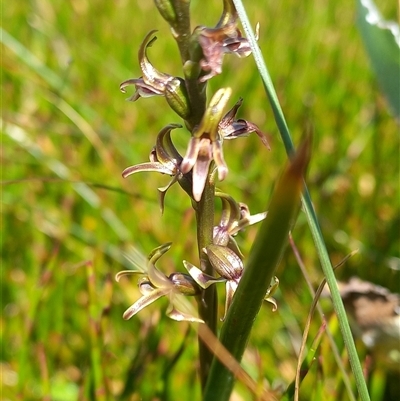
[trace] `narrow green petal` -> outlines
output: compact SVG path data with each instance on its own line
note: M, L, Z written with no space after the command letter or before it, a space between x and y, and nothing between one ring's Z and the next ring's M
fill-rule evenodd
M134 267L138 272L146 274L147 270L147 266L148 260L146 256L137 248L133 246L130 246L127 250L127 251L123 253L124 257L131 263L132 263Z
M164 210L164 202L166 194L168 190L174 183L178 181L178 175L175 175L166 186L158 188L159 194L159 199L161 214L163 214Z
M189 144L185 155L180 167L181 172L184 174L188 173L193 167L195 165L199 151L200 147L200 139L198 138L192 137L189 142Z
M237 18L237 13L232 1L228 0L224 0L223 12L218 23L217 22L216 28L219 28L229 23L236 22Z
M147 275L146 277L144 277L139 281L138 285L140 293L144 296L146 296L155 291L156 289L150 282L148 279Z
M201 139L199 151L196 162L193 168L193 174L192 179L193 181L192 186L193 184L192 190L194 199L198 202L200 201L205 185L208 175L209 167L211 163L212 159L211 147L208 139Z
M163 254L164 254L171 248L172 242L168 242L159 246L152 250L148 256L148 260L153 264L157 262Z
M121 277L129 275L142 275L146 273L130 270L124 270L119 272L115 275L115 279L118 283L120 281Z
M232 226L235 221L239 221L241 216L239 206L237 202L229 195L225 193L221 192L216 192L215 195L221 199L223 209L221 216L220 225L228 227Z
M208 288L211 285L215 283L224 282L226 281L226 279L222 277L215 277L208 275L203 272L198 268L190 263L184 260L183 263L188 272L198 285L204 289Z
M142 297L124 312L123 317L126 320L130 319L130 318L136 314L141 310L161 297L165 295L169 292L169 289L168 289L162 288L164 289L158 289L149 294Z
M217 140L218 129L218 125L223 117L223 113L232 92L232 89L228 87L229 88L222 88L217 91L212 98L209 104L201 122L197 130L193 134L196 138L200 138L205 132L212 141Z
M268 297L264 298L264 301L271 303L273 305L272 310L272 312L275 312L278 308L278 306L276 300L272 297Z
M175 299L174 302L171 302L168 307L166 313L167 316L172 319L178 321L184 321L193 322L204 323L204 321L198 317L196 316L196 312L193 307L193 314L189 313L183 312L177 308L175 304Z
M163 156L167 154L170 159L173 159L180 163L182 161L182 157L177 150L174 145L171 138L171 133L172 129L178 128L182 128L182 124L170 124L160 131L157 137L156 143L156 147L157 157L159 161L163 162Z
M171 310L167 310L166 315L170 318L176 321L186 321L190 322L205 323L202 319L194 317L195 316L188 315L181 312L171 306Z
M157 172L170 175L174 175L174 171L172 170L168 167L161 163L157 162L145 162L147 163L136 164L138 165L131 166L125 169L122 174L122 177L125 178L135 173L140 172Z
M220 181L223 181L226 177L228 173L228 168L224 159L223 154L222 141L218 140L214 140L212 143L212 154L218 170L218 177Z
M257 223L265 219L267 215L268 212L263 212L256 214L248 217L239 221L238 225L231 231L230 232L231 235L234 235L246 227Z
M232 302L233 297L237 287L237 283L235 281L231 280L226 282L226 291L225 308L224 315L221 319L221 321L225 321L226 316Z
M166 83L175 78L170 75L163 73L159 71L152 65L148 59L147 54L147 48L151 46L155 41L158 38L153 35L158 31L156 30L151 30L146 36L139 49L138 56L140 67L143 74L143 78L144 82L157 90L164 92Z
M232 251L238 255L241 260L245 259L244 258L244 256L239 247L234 237L230 236L229 237L228 243L226 246L232 250Z
M141 79L135 78L131 78L126 80L120 84L120 90L122 93L126 93L126 87L130 86L131 85L136 85L141 82Z
M158 270L157 269L154 264L153 265L150 261L148 264L148 268L147 272L148 274L149 280L151 284L158 288L171 289L173 284L169 281L168 277Z

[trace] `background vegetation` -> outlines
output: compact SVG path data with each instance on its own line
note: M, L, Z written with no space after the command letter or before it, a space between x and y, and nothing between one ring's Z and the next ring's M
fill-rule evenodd
M137 175L123 180L120 172L126 167L146 160L157 132L169 122L180 122L160 98L140 99L136 104L126 103L117 86L125 79L138 76L137 47L150 29L159 29L158 41L149 51L149 58L161 71L181 75L176 48L166 25L151 2L127 0L66 1L35 0L2 4L2 116L3 120L1 273L2 309L2 396L4 400L106 400L199 399L200 390L196 375L197 346L196 333L185 324L176 323L163 316L166 304L162 299L128 322L122 320L122 312L139 296L135 279L114 283L114 274L123 268L122 251L133 244L146 254L161 243L171 241L175 244L159 265L167 272L182 268L182 258L196 263L194 216L186 196L176 186L168 192L164 216L160 216L156 187L165 185L169 178L154 174ZM250 19L261 24L260 44L296 144L310 125L314 132L313 156L307 181L334 265L350 252L358 248L360 252L336 272L341 281L355 275L399 292L399 130L377 86L355 24L355 3L287 0L279 2L246 2ZM255 212L264 211L274 182L286 158L252 57L242 60L225 57L224 73L210 82L209 93L222 86L233 87L232 103L241 95L245 100L239 115L258 124L269 135L272 151L266 152L257 137L225 143L225 155L231 173L220 186ZM242 366L255 378L274 388L285 387L294 380L299 343L312 298L292 251L288 249L279 269L278 311L272 313L269 303L262 307ZM322 338L316 361L300 389L304 400L348 399L326 338ZM323 277L305 219L301 214L292 235L315 288ZM222 6L218 2L193 1L193 24L216 25ZM375 359L368 383L375 400L384 399L385 385L393 374ZM329 301L325 300L323 308L340 350L342 345ZM249 249L258 227L252 227L238 239L245 254ZM396 19L395 4L378 4L387 18ZM322 321L314 317L309 339L316 337ZM236 388L237 399L252 399L240 384ZM188 139L176 132L173 137L184 150ZM360 357L364 360L368 350L359 342ZM395 400L398 389L386 389Z

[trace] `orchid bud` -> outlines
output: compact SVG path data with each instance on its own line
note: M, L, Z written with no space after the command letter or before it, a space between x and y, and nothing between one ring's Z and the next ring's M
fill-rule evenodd
M238 255L229 248L225 246L215 245L209 245L203 250L207 255L209 259L211 264L218 274L225 278L229 280L239 281L241 277L243 270L243 265L242 261Z
M190 275L177 272L171 274L168 278L172 283L177 291L184 295L189 296L193 296L201 294L201 289Z
M185 83L183 79L178 77L168 82L165 87L165 97L169 105L179 116L185 120L188 119L191 113L189 101Z
M176 14L175 10L170 0L154 0L155 4L158 10L161 15L170 25L174 25L176 22L177 17Z

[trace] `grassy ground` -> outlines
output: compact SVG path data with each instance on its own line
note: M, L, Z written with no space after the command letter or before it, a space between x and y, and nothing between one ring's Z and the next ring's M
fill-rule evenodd
M172 240L174 247L163 259L162 269L167 272L182 268L182 258L196 263L194 216L187 198L176 185L167 193L165 214L160 216L156 188L167 183L167 177L149 173L122 180L121 171L126 167L146 160L157 132L169 122L180 122L160 98L141 99L135 104L127 103L117 87L124 79L140 76L137 60L137 47L150 29L159 29L159 38L148 54L158 69L180 76L180 64L168 29L151 2L127 0L66 1L34 0L3 4L2 89L2 255L2 400L154 400L199 399L196 332L185 325L164 318L165 302L159 301L128 321L122 321L122 312L139 296L135 280L114 281L114 274L125 267L120 253L132 243L146 254L158 245ZM307 180L334 265L356 248L359 253L336 272L341 281L355 275L399 292L399 194L398 190L399 150L398 128L375 82L355 24L355 4L306 0L301 3L288 0L280 2L247 2L250 19L261 24L260 44L296 144L310 125L314 132L313 158ZM219 187L249 205L252 212L264 211L275 179L286 157L252 58L242 60L225 57L224 74L211 81L210 94L223 85L233 87L232 104L240 95L245 99L239 115L259 125L269 135L272 151L266 153L256 136L226 143L224 150L231 173ZM278 312L272 313L267 303L258 317L243 365L255 377L276 388L288 385L294 378L299 343L312 298L293 254L289 248L279 268ZM323 337L314 365L301 388L302 400L349 399L333 358L327 338ZM293 236L315 288L323 277L305 219L301 214ZM221 6L193 0L193 24L216 24ZM368 383L375 400L384 399L385 383L392 373L378 364L369 376ZM323 308L340 350L344 348L328 301ZM249 251L257 229L253 227L238 239L245 255ZM322 322L316 315L311 326L310 341L316 336ZM178 131L174 137L183 151L188 139ZM235 388L239 399L252 399L240 384ZM388 18L396 18L394 6L384 10ZM363 362L368 350L359 341L360 356Z

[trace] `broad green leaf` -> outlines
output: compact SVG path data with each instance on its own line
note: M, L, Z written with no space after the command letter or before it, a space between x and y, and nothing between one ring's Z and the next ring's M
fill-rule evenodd
M268 208L268 214L262 225L252 248L240 282L227 315L226 320L221 330L220 341L235 358L240 361L246 346L253 324L262 304L282 255L287 242L289 232L293 226L301 203L301 196L304 184L303 177L309 161L311 142L309 136L299 149L278 180ZM205 389L204 400L228 400L233 386L233 374L218 361L214 360L210 372L209 380Z
M392 113L398 118L400 118L400 29L397 23L384 20L372 0L358 0L358 10L357 21L364 44L381 89L388 101Z

